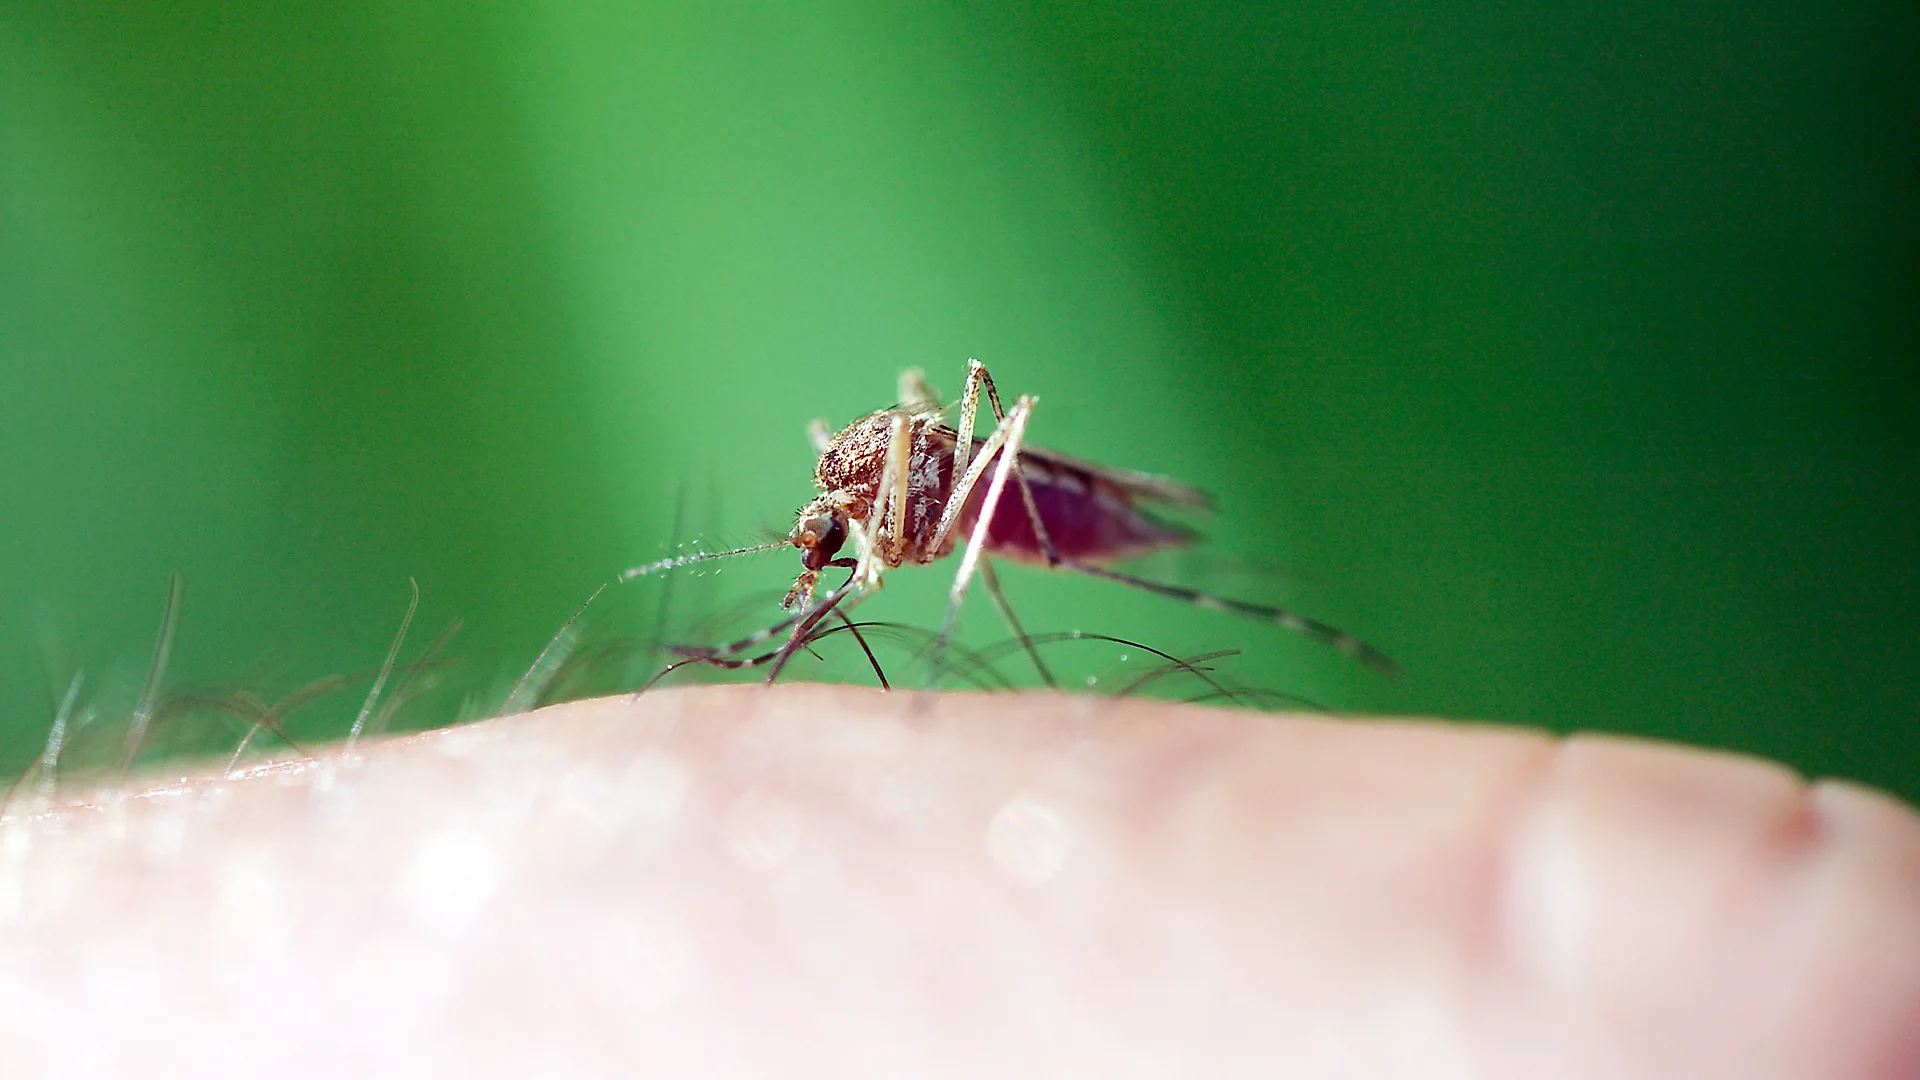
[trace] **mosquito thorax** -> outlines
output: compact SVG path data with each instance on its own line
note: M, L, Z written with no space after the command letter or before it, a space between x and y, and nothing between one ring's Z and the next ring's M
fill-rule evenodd
M891 433L892 413L888 410L881 410L860 419L834 435L816 466L816 482L824 491L844 493L870 502L876 495Z

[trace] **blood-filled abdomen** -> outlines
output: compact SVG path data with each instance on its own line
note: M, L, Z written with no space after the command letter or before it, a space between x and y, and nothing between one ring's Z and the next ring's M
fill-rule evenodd
M1127 491L1086 473L1026 466L1025 470L1034 505L1056 554L1074 561L1109 562L1140 556L1160 548L1190 543L1195 534L1177 525L1153 517L1138 508ZM1044 564L1047 558L1022 499L1017 480L1010 476L989 524L987 551L1001 556ZM961 516L957 545L970 540L993 470L989 469L976 485Z

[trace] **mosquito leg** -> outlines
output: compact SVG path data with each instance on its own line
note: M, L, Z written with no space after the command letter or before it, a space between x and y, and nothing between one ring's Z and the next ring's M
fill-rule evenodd
M963 477L959 466L967 461L966 450L971 448L971 426L980 393L984 390L997 421L1006 419L995 387L986 366L975 360L971 362L966 394L963 400L961 430L956 441L954 479L947 504L938 523L930 550L939 551L947 533L954 524L988 459L999 444L991 437L983 441L978 457ZM1063 561L1054 549L1022 466L1016 461L1014 471L1022 499L1023 506L1049 566L1059 565Z
M779 658L785 652L784 648L771 650L746 658L733 658L707 654L688 656L667 666L652 677L636 692L636 696L655 686L666 677L681 668L697 664L731 671L763 666ZM812 652L812 647L825 633L810 633L801 646ZM857 624L847 622L848 629L853 629L858 640ZM875 669L884 682L884 673L880 671L876 662Z
M970 360L970 375L977 371L979 383L987 395L991 409L997 421L1004 418L1006 411L1002 407L995 385L985 365L977 360Z
M675 671L694 664L704 663L716 666L726 666L726 662L707 657L689 657L669 664L650 678L635 691L632 696L637 699Z
M950 643L947 652L960 658L948 668L977 690L1015 690L1014 685L982 657L982 653ZM810 643L816 644L825 637L847 630L884 630L897 639L915 639L924 647L930 646L936 635L932 631L897 623L881 621L849 621L843 626L830 627L811 636Z
M931 655L936 672L943 660L946 643L952 636L966 588L982 557L993 516L1009 475L1016 470L1024 430L1037 399L1023 395L987 441L988 448L998 443L999 460L980 510L949 595L949 603L942 630ZM965 490L956 489L950 496L949 509L965 501L970 493L970 483ZM982 465L990 459L992 452L988 449L974 465ZM977 481L978 468L969 468L969 476Z
M1015 475L1026 513L1042 549L1048 559L1049 566L1057 565L1060 560L1052 545L1023 468L1016 464ZM979 365L980 381L984 387L991 407L997 419L1004 415L994 384L984 365Z
M1273 623L1322 642L1391 677L1397 674L1398 665L1383 653L1336 627L1276 606L1253 604L1141 579L1101 567L1067 559L1054 547L1023 470L1016 459L1012 468L1027 517L1049 566L1063 566L1110 580L1133 585L1209 609L1229 611ZM984 365L972 360L962 421L969 419L968 405L977 406L978 395L983 388L997 417L1002 413L996 389ZM977 477L972 475L964 485L956 482L945 513L933 547L936 551L951 517L955 517ZM991 503L997 502L997 493L990 494L982 509L983 520L991 511ZM992 438L981 446L982 461L993 452ZM1017 437L1008 454L1017 459ZM970 438L962 438L961 445L970 445ZM955 617L950 607L949 621Z
M791 614L772 625L733 642L720 646L683 651L675 646L675 650L692 660L705 660L728 656L747 651L785 632L808 615L812 609L805 609Z
M824 455L831 444L832 438L832 432L826 421L821 419L815 419L808 426L809 437L816 454Z
M725 645L708 648L672 647L682 657L650 678L634 693L636 697L651 688L674 671L691 664L701 664L730 670L759 666L777 660L782 667L791 653L807 644L813 627L851 594L856 594L848 608L865 595L857 571L847 581L824 597L819 605L797 612L764 629ZM746 659L736 659L736 654L745 653L791 629L794 631L780 648ZM836 560L832 565L847 566L846 562Z
M1185 601L1205 609L1229 612L1269 622L1322 643L1352 657L1364 665L1390 677L1397 675L1398 665L1383 653L1339 628L1282 607L1257 604L1218 596L1183 587L1151 581L1096 565L1060 558L1059 564L1089 575L1137 587L1164 596Z
M845 524L859 554L858 576L877 586L883 567L898 565L900 560L897 550L904 542L905 515L910 487L912 424L908 414L896 410L892 413L888 443L868 523L850 517Z
M1039 676L1047 687L1058 690L1059 685L1007 600L999 584L990 559L982 557L979 564L979 571L986 589L1032 662Z
M838 607L843 614L872 592L855 575L829 595L796 625L787 643L778 651L766 681L767 686L773 685L793 654L806 644L814 628ZM839 607L846 600L845 608Z
M1331 625L1278 606L1256 604L1213 595L1196 590L1152 581L1062 556L1052 543L1022 472L1016 470L1026 510L1036 537L1050 566L1062 566L1096 577L1138 587L1150 592L1187 602L1206 609L1230 612L1273 623L1291 631L1302 634L1347 654L1367 666L1389 677L1397 676L1399 666L1388 656L1350 634Z
M972 437L976 420L981 378L986 368L976 359L970 358L968 375L960 402L960 414L950 476L949 490L957 488L966 472L972 451ZM1001 418L996 415L996 423ZM954 504L949 499L949 507Z
M888 566L898 565L906 540L906 516L910 493L910 475L912 440L911 416L896 411L891 418L891 427L883 474L880 481L875 519L885 530L875 539L879 540L884 564ZM877 568L870 566L868 572L877 574Z
M926 381L923 370L911 367L901 373L897 384L899 408L917 416L941 414L944 410L938 395Z
M978 455L971 461L965 474L951 485L946 504L937 523L927 550L936 553L943 551L949 534L957 522L975 486L991 464L995 453L1008 443L1011 431L1009 414L981 444ZM1037 399L1023 398L1030 403ZM982 515L989 515L983 506Z
M851 634L865 655L880 684L881 690L891 690L891 685L860 628L842 610L835 613L838 619Z
M1213 671L1213 667L1203 666L1214 660L1240 655L1240 649L1221 649L1170 662L1139 677L1112 696L1122 698L1134 695L1153 683L1174 674L1187 673L1196 675Z
M968 375L961 401L961 411L950 483L957 485L966 472L972 452L972 434L976 421L981 390L985 391L996 424L1004 420L1005 415L989 372L985 365L976 359L970 358Z

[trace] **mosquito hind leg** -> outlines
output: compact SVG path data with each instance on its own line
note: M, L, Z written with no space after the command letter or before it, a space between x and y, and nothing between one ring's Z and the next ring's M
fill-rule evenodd
M1042 681L1049 688L1058 690L1059 684L1041 657L1033 641L1014 612L999 584L990 559L982 556L979 565L979 571L985 588L1027 654Z
M976 359L970 359L968 379L961 403L961 415L955 450L951 489L960 490L972 447L971 433L974 425L980 396L984 392L997 425L1003 422L1006 416L991 376L985 365ZM1050 566L1058 565L1061 560L1052 545L1024 471L1016 462L1014 475L1018 485L1024 509ZM964 500L949 499L948 509L957 512ZM984 444L980 450L983 458L991 452ZM952 515L943 515L943 522Z
M933 668L937 673L948 642L952 636L967 586L982 558L992 519L1009 476L1018 470L1019 452L1028 420L1037 400L1030 396L1022 396L985 442L979 459L971 465L965 478L951 492L931 549L938 551L960 508L965 504L984 469L997 452L999 457L949 594L949 601L941 632L932 652Z
M1063 567L1135 587L1213 610L1225 611L1275 624L1347 654L1364 665L1390 678L1398 675L1398 664L1385 654L1341 629L1282 607L1250 603L1144 579L1064 557L1053 544L1023 470L1015 460L1012 471L1020 491L1022 506L1049 567ZM999 404L990 379L980 365L981 381L997 414ZM977 397L979 387L970 379L969 394ZM991 447L983 444L982 459L991 453ZM949 510L958 507L958 501L950 500ZM997 502L997 487L989 500ZM983 507L983 520L991 508ZM955 613L950 609L949 624Z
M996 425L1004 420L1005 415L989 372L984 364L970 357L968 375L960 403L960 414L950 480L952 486L957 486L967 471L972 451L972 434L976 423L979 399L984 388Z
M1397 676L1399 668L1396 662L1379 650L1335 626L1279 606L1258 604L1222 597L1192 589L1148 580L1092 564L1060 559L1061 565L1089 575L1140 588L1156 594L1184 601L1209 610L1223 611L1268 622L1312 639L1346 654L1362 664L1390 678Z

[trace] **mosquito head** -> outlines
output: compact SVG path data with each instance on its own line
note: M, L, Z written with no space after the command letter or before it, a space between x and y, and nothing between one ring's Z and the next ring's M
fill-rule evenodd
M789 538L789 542L803 551L803 568L816 573L834 559L847 537L845 512L821 499L816 500L803 510Z

